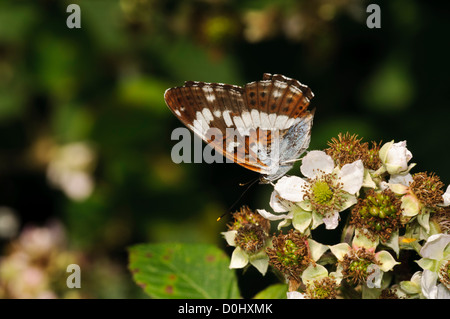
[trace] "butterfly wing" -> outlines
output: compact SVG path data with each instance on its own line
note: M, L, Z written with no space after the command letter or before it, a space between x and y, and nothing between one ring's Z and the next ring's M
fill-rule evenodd
M258 139L258 133L246 117L241 116L242 110L246 109L243 93L243 88L238 86L216 83L210 83L187 81L184 86L168 89L165 94L165 101L171 111L189 128L196 134L216 150L230 160L239 164L249 169L263 174L267 173L266 165L259 160L257 154L251 150L252 143ZM246 122L243 122L243 117Z
M276 180L284 175L292 168L294 161L300 157L302 153L304 153L309 146L311 135L311 129L312 129L314 110L301 118L301 121L289 128L289 130L282 136L280 144L280 154L279 167L277 171L271 174L269 174L263 179L266 181L271 181Z
M310 89L298 81L279 75L264 74L263 80L249 83L244 88L227 84L187 81L184 86L168 89L165 94L165 102L175 115L190 129L219 152L231 160L251 170L270 176L274 176L278 170L282 152L286 151L288 143L283 137L294 133L291 128L302 123L302 119L313 115L306 109L313 95ZM299 153L305 144L309 144L309 140L304 139L302 148L297 148L297 152L289 152L289 158ZM221 133L220 138L213 137L212 131ZM305 124L302 131L307 130L309 126Z
M264 130L269 128L272 133L272 139L268 141L268 144L262 147L262 158L268 158L267 164L270 168L268 173L266 173L266 180L274 180L284 175L293 165L292 159L298 158L309 146L313 115L308 109L309 104L314 95L310 89L296 80L277 74L273 75L265 73L262 81L252 82L246 85L245 89L248 107L252 116L253 124Z

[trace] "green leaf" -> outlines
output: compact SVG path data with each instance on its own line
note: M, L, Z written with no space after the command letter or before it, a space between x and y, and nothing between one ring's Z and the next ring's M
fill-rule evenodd
M287 298L288 286L285 284L274 284L261 291L253 297L255 298L253 299L285 299Z
M141 244L129 248L129 268L136 283L143 288L146 293L153 298L190 299L207 299L211 298L218 299L239 298L239 294L235 272L228 268L230 262L229 258L224 252L212 245L200 244L162 243L164 244Z

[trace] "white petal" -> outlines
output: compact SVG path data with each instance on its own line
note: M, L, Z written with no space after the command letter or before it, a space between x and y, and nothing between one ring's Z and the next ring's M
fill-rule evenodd
M408 216L410 217L418 215L421 209L421 206L419 201L414 195L410 194L406 195L404 195L401 199L402 216ZM394 184L397 185L401 185L399 184Z
M331 251L336 257L339 260L337 261L342 261L345 255L349 253L351 249L351 247L346 243L340 243L329 247Z
M400 282L400 288L408 294L417 294L421 292L421 281L422 273L421 271L417 271L412 277L410 281L404 281Z
M426 212L422 212L422 213L417 215L417 220L419 224L423 227L427 234L428 233L430 232L430 226L429 222L430 214L427 210Z
M334 229L338 226L339 220L339 213L336 211L335 211L327 217L322 218L326 228L327 229Z
M372 177L369 170L367 169L365 169L364 172L363 183L362 185L363 187L372 188L374 189L378 187L372 178Z
M410 188L402 184L398 183L387 183L383 182L381 183L386 183L384 184L388 186L385 188L388 188L395 193L398 194L402 195L407 193L409 189Z
M305 194L304 192L307 182L301 178L296 176L283 176L275 185L275 191L277 191L280 197L289 201L296 202L302 202Z
M239 269L245 267L248 263L248 256L240 247L236 247L232 254L231 259L231 261L229 267L231 269Z
M252 265L264 276L267 271L269 263L269 258L265 252L263 251L255 255L250 256L249 260Z
M409 173L405 175L399 174L395 174L390 176L389 183L392 184L400 184L405 186L409 186L412 181L413 183L413 179L411 174Z
M421 268L425 270L426 269L430 270L435 271L439 268L439 263L435 260L427 258L422 258L416 261L416 262Z
M449 206L450 204L450 185L449 185L446 190L447 191L443 194L442 198L443 196L443 206Z
M277 229L280 230L281 228L290 226L292 223L292 216L289 217L279 222L278 226L277 224Z
M405 169L400 165L388 163L385 164L386 169L389 174L398 174L405 171Z
M403 169L407 169L407 165L405 163L409 161L412 157L412 153L406 148L406 141L402 141L393 144L388 152L387 157L387 162L389 162L393 164L401 165Z
M357 203L357 198L355 195L347 194L342 194L342 198L345 199L345 200L340 209L340 211L343 211Z
M329 277L334 278L334 279L339 286L343 278L342 270L342 266L339 264L337 267L336 272L333 272L329 273Z
M309 178L313 178L319 174L319 170L326 174L330 174L333 170L335 165L333 159L323 151L310 151L302 160L302 164L300 168L302 174Z
M279 213L290 211L296 205L291 202L286 200L282 199L277 191L274 190L271 195L270 199L270 203L269 203L274 212Z
M308 281L312 281L319 280L328 276L328 272L326 268L323 266L319 264L313 265L311 264L303 271L302 276L302 281L306 284L308 284Z
M394 232L392 232L390 238L385 242L383 242L383 244L390 248L396 253L397 257L399 256L399 231L397 230Z
M282 212L286 212L288 211L287 207L282 204L282 200L283 201L279 196L279 194L278 192L274 190L271 195L269 204L270 206L273 210L275 212L281 213Z
M231 246L235 246L235 239L237 232L237 230L231 230L229 231L220 233L224 236L224 237L227 242L227 244Z
M439 299L450 299L450 290L446 288L443 284L439 284L437 287L437 294L436 298Z
M323 220L323 216L318 213L314 211L313 210L312 215L313 220L312 222L311 229L316 229L316 228L324 223Z
M395 141L393 141L385 143L381 148L380 147L379 154L380 158L383 163L387 162L386 161L388 152L392 146L394 142Z
M311 200L305 200L301 202L298 202L297 205L303 209L303 210L311 212L312 210L313 212L313 207L310 201Z
M293 212L293 216L292 221L293 227L302 233L304 233L307 228L311 225L312 219L312 212L309 212L304 210L300 208L299 208Z
M401 141L403 142L393 143L390 149L388 150L385 163L387 169L390 174L397 174L406 171L408 168L408 161L412 158L412 154L406 147L406 141Z
M422 257L437 260L441 260L444 256L444 250L450 242L450 234L444 234L440 233L442 234L437 234L430 236L420 251L420 254Z
M398 262L396 262L393 256L388 252L383 250L375 254L375 258L381 265L380 264L380 269L384 272L390 271L396 265L400 263Z
M387 182L383 181L380 183L379 184L380 191L383 191L389 188L389 184Z
M329 247L325 245L319 243L312 239L308 239L308 243L310 248L311 254L311 256L315 262L316 261L319 260L323 253L329 249Z
M412 282L420 286L422 274L422 271L416 271L411 278L411 282Z
M437 273L433 272L429 270L424 270L422 276L421 282L422 292L424 296L428 299L436 299L437 295L437 291L436 282L438 277Z
M364 166L361 160L358 160L352 163L344 165L341 169L338 175L340 181L343 185L343 190L351 194L354 194L358 192L362 186L363 182L364 174Z
M263 209L257 209L257 211L260 215L266 219L273 221L277 220L286 219L284 218L289 218L290 215L288 214L273 214Z
M292 291L294 292L287 292L287 299L305 299L305 295L304 294L297 291Z
M367 235L368 231L369 230L356 228L355 231L355 235L352 241L352 245L353 249L364 248L370 251L375 251L376 248L379 243L379 238L377 235L375 239L369 239L369 237L371 238L373 237Z

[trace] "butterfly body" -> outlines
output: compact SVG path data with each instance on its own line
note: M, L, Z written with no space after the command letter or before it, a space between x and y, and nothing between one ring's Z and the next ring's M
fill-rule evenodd
M219 83L209 83L194 81L186 81L184 86L167 89L164 96L167 105L176 116L189 128L217 151L229 159L250 170L255 171L263 175L261 181L267 183L275 180L286 174L292 167L294 162L309 146L311 130L314 112L307 109L310 102L314 95L309 88L298 81L278 74L273 75L266 73L261 81L250 82L243 87Z

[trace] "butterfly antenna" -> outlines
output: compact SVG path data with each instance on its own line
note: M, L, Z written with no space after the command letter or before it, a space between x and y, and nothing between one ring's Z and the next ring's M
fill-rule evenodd
M226 212L216 219L219 221L227 214L231 212L232 208L241 200L244 195L259 179L260 178L256 178L255 180L250 181L246 183L241 183L238 185L243 186L249 185L248 186L242 193L239 197L229 208Z
M254 184L256 180L251 180L245 183L239 183L239 186L245 186L251 184ZM252 185L248 186L250 187Z

